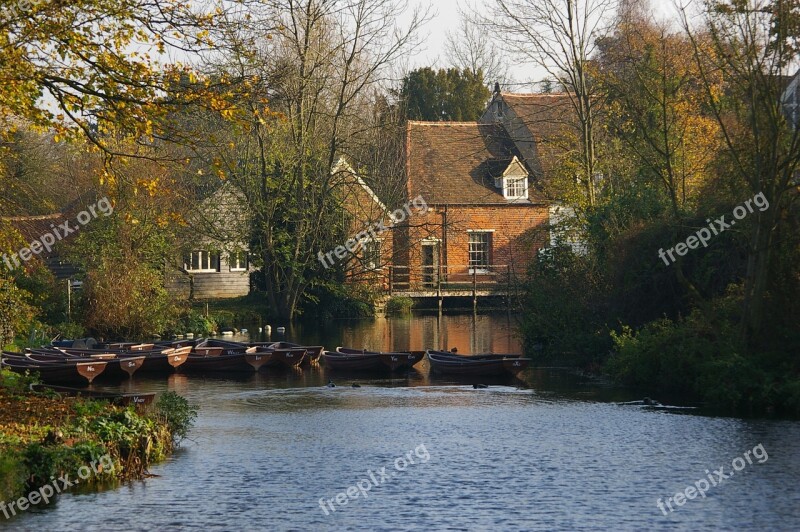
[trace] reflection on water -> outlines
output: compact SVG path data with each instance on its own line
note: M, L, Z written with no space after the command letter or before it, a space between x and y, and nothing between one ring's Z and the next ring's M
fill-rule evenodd
M288 327L286 337L311 344L323 344L330 349L340 346L385 351L399 351L433 349L449 349L456 346L461 353L521 353L521 340L517 330L516 317L502 313L475 315L419 315L326 323L319 326L297 325ZM271 339L281 339L274 330Z
M140 379L125 385L129 389L179 392L201 407L197 423L184 447L151 472L159 476L104 492L62 495L51 507L34 509L0 529L69 531L190 530L615 530L797 530L800 523L800 423L791 421L745 420L673 413L615 404L632 398L629 392L561 372L542 370L528 372L527 383L511 379L477 390L468 383L433 377L423 368L402 377L328 373L323 369L261 373L256 375L207 377L176 374L166 379ZM442 322L427 317L292 330L286 339L330 345L346 344L385 349L420 348L431 342L477 351L514 351L519 349L505 316L472 320L468 317L450 317ZM760 443L770 459L751 466L708 492L705 499L690 500L665 517L655 503L673 495ZM326 515L320 505L384 466L392 475L365 497L355 498ZM431 460L397 472L395 460L424 443ZM334 389L323 386L330 377L338 384Z

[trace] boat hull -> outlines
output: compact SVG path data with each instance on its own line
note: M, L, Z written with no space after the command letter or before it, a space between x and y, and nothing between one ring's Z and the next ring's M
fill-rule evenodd
M516 355L501 355L497 354L483 355L458 355L446 352L428 351L428 357L432 372L442 374L480 376L517 375L528 367L530 360Z
M36 362L23 356L17 357L3 354L2 366L17 373L34 372L38 373L42 381L46 383L65 384L78 384L83 385L90 384L106 370L107 361L75 362L68 361L60 362Z

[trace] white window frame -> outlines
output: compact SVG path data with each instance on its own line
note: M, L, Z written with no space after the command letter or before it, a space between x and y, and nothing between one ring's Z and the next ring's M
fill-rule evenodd
M492 244L494 230L468 230L468 271L470 275L475 274L488 274L491 266L490 261L491 260ZM473 250L473 244L477 243L472 241L473 235L480 235L486 237L486 248L485 252L486 260L483 266L479 265L475 268L472 258L476 250Z
M200 273L218 273L218 266L215 266L214 256L220 255L216 252L205 250L195 250L189 253L188 262L184 264L184 268L187 272ZM193 268L194 258L196 255L198 258L197 262L199 266L197 269ZM219 264L218 260L215 264Z
M229 258L229 270L232 272L244 272L248 270L249 262L248 255L246 251L238 251L230 253ZM238 260L243 257L243 261ZM242 267L242 261L244 265Z
M527 177L504 177L504 197L509 200L528 199L528 181ZM515 185L521 181L522 186L522 190L520 194L516 195L512 195L512 181Z

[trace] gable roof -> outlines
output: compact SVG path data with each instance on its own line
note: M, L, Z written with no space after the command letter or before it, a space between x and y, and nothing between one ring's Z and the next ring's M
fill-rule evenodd
M430 204L454 204L509 205L501 190L494 186L494 178L502 176L515 156L521 159L520 154L502 126L495 124L483 124L475 122L429 122L409 121L407 128L406 151L406 172L409 197L420 195ZM533 201L541 200L530 194Z
M569 94L563 93L509 93L503 92L495 95L495 100L501 100L514 114L510 116L506 115L498 121L504 124L512 136L515 124L509 123L514 119L518 120L527 130L535 145L535 155L531 161L529 156L525 161L537 177L546 177L553 171L559 160L569 150L574 138L575 122Z
M359 230L367 225L392 218L387 207L368 184L364 181L347 161L343 155L332 168L333 182L339 200L341 204L353 218L353 222Z

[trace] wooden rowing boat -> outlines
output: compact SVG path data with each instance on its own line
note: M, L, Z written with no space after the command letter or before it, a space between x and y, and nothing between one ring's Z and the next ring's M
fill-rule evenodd
M333 370L364 371L380 371L386 368L381 361L378 353L370 353L348 354L342 353L337 350L336 352L327 351L323 351L322 356L322 360L326 368Z
M336 352L324 351L322 356L326 367L335 370L369 371L396 372L410 369L424 357L424 352L420 351L414 352L378 352L339 347Z
M228 372L247 373L253 373L271 360L265 353L254 352L240 352L225 354L216 354L204 355L195 353L191 353L186 362L181 369L182 371L200 373L224 373Z
M101 353L90 355L73 355L59 351L43 352L43 350L31 350L34 351L25 353L25 357L37 363L46 364L69 362L91 362L101 360L106 362L105 370L99 378L108 381L117 381L131 378L144 364L146 357L142 356L131 356L122 358L118 358L116 354L110 353Z
M483 376L506 375L516 375L526 369L530 363L530 359L524 358L519 355L496 354L463 355L455 354L450 352L429 350L427 354L433 372L445 374Z
M307 354L307 350L303 347L297 348L275 348L271 347L256 347L256 353L263 354L269 354L270 358L267 366L272 367L295 368L299 367L303 362Z
M103 361L79 362L81 361L40 362L29 359L24 354L3 352L0 362L0 366L5 367L17 373L34 372L38 373L43 382L50 383L65 383L90 384L100 375L104 372L108 363Z
M94 390L74 388L47 384L32 384L30 388L32 392L45 393L50 392L58 394L59 396L78 397L84 397L99 400L105 400L121 406L127 406L132 405L138 408L147 406L152 403L156 394L154 393L118 393Z
M368 355L373 356L377 355L382 364L391 371L400 371L409 369L422 360L425 355L425 351L393 352L379 352L341 347L338 347L337 352L348 355Z
M309 365L318 363L324 348L323 346L307 346L289 342L281 341L267 344L264 346L276 349L306 349L306 354L302 365L308 366ZM249 345L255 345L254 343Z
M32 349L26 351L35 354L47 355L60 354L75 358L106 359L112 359L116 358L129 361L121 363L122 370L129 371L132 367L130 361L143 358L142 363L134 370L138 373L172 373L187 360L191 347L186 347L175 349L156 348L150 351L126 351L103 349L50 348Z

